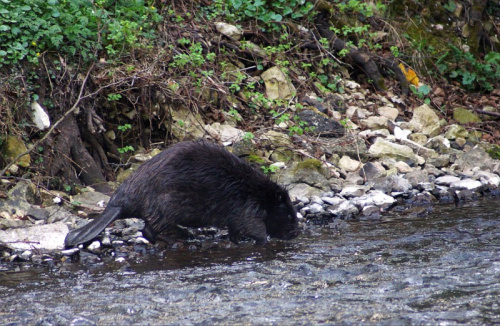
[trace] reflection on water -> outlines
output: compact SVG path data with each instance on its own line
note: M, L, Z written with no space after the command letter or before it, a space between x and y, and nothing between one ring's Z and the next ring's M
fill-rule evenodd
M0 313L6 324L178 324L316 324L320 323L375 324L479 324L500 323L500 210L494 198L471 203L464 207L438 206L429 214L412 215L394 214L379 221L349 222L345 228L311 227L298 238L288 242L274 241L268 246L241 245L224 247L212 246L199 250L178 250L142 256L126 265L112 261L106 261L90 266L77 263L68 263L54 270L31 268L0 272Z

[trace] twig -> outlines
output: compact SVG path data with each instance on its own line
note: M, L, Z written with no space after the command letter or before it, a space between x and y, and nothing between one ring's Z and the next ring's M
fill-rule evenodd
M70 114L75 111L77 107L81 100L88 96L82 97L85 85L92 70L94 66L93 62L86 74L79 92L78 97L76 101L70 109L55 123L53 125L43 137L34 143L32 147L24 152L18 155L9 163L7 165L4 169L0 171L0 179L6 171L22 157L28 154L48 137L59 124Z

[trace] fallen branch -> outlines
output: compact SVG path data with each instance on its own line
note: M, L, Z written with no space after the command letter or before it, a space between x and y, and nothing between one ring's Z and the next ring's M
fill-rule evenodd
M60 123L70 114L75 111L82 99L83 99L89 96L82 96L84 89L85 85L94 66L93 62L88 70L82 84L76 101L70 109L55 123L53 125L43 137L34 143L32 147L24 152L16 156L12 161L13 162L8 163L4 169L0 171L0 179L4 175L7 170L13 165L22 157L28 154L47 138Z

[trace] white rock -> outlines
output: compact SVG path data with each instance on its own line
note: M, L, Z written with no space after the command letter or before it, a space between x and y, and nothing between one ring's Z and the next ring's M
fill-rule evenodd
M64 239L69 231L68 227L65 223L60 222L56 223L41 225L37 225L32 227L15 229L11 229L0 231L0 243L4 243L8 247L15 250L32 250L36 249L41 250L60 250L64 248Z
M316 203L309 205L309 212L313 214L323 212L324 210L322 206L322 205Z
M475 190L481 187L483 184L479 181L468 178L450 184L450 187L454 188L463 189Z
M359 211L357 207L352 203L347 200L343 202L335 209L331 209L328 211L335 215L340 215L355 214L359 213Z
M318 196L312 196L311 199L311 203L315 204L319 204L322 205L323 203L322 199Z
M382 106L384 107L379 107L377 110L378 114L387 118L392 121L394 121L397 117L399 115L399 111L397 108L386 106Z
M321 197L321 198L326 204L333 205L337 205L344 201L345 201L345 199L338 197Z
M32 113L32 118L34 123L39 130L43 130L49 128L51 124L50 122L50 118L43 108L43 107L38 104L37 102L33 102L31 105Z
M411 131L407 129L403 129L398 126L395 126L393 134L397 140L406 140L409 135L411 134Z
M89 252L90 251L94 251L100 248L101 247L101 243L100 242L96 240L97 241L93 241L88 247Z
M357 83L353 81L348 80L344 82L344 84L346 88L355 89L360 87L360 84Z
M215 22L216 29L222 34L223 34L228 37L235 40L239 40L243 34L243 30L242 30L237 27L233 25L222 22Z
M406 163L402 161L397 161L394 165L395 168L397 169L398 173L408 173L413 171L414 169L411 167Z
M338 164L340 168L348 172L353 172L359 169L362 165L362 163L356 160L352 159L348 156L344 155L339 161Z
M500 177L496 174L489 172L483 171L479 171L475 174L475 178L476 178L484 184L487 185L492 185L498 187L500 184Z
M345 186L340 193L341 196L348 197L357 197L361 196L365 193L366 189L366 187L365 186L355 185L347 185L349 186Z
M438 177L434 182L436 183L434 184L441 185L450 186L450 184L460 181L460 178L453 176L449 175L445 175L445 176Z

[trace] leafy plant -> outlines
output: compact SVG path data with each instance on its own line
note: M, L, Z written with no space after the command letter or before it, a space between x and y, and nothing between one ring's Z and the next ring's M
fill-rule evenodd
M236 21L248 20L252 19L263 23L264 27L269 27L275 30L279 30L277 23L281 22L286 18L296 19L307 16L312 15L313 3L301 0L252 0L248 1L244 0L215 0L212 11L207 14L211 17L222 15L231 20Z
M262 171L266 174L270 174L274 173L279 170L279 168L278 166L270 165L268 166L262 166L260 167Z
M140 38L146 38L151 39L155 34L154 24L162 19L153 6L148 5L142 0L98 0L94 1L82 0L46 0L1 0L0 15L0 65L13 64L25 59L33 63L37 63L39 58L44 52L55 50L61 53L72 56L79 55L85 60L92 60L99 51L105 50L108 56L115 57L127 49L141 46Z
M482 89L490 91L499 86L500 74L500 53L496 52L488 52L482 61L475 58L473 54L469 52L465 52L450 44L450 50L440 57L436 63L440 73L446 75L450 78L459 81L464 88L471 90Z

